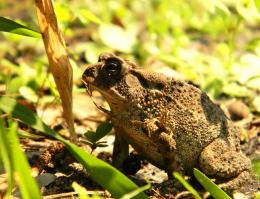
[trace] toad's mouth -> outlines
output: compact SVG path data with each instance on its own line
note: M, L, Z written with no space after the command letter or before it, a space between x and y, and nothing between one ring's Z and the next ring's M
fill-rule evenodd
M104 108L104 107L97 105L95 101L93 100L92 95L93 88L99 91L99 89L98 89L90 83L89 82L86 78L83 78L82 81L84 84L85 85L87 94L89 95L92 101L97 108L106 114L110 116L111 115L111 111Z
M82 79L83 84L85 85L87 94L91 97L92 95L91 85L86 77L84 76Z

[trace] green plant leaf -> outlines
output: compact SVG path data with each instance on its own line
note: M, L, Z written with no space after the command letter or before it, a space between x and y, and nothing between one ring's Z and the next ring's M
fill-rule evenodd
M86 132L84 135L90 142L95 143L105 136L106 135L111 131L113 126L112 125L111 123L105 122L103 123L102 123L97 127L96 132L90 131Z
M98 196L97 192L93 192L95 193L91 196L92 197L88 196L88 193L86 189L77 183L75 182L73 182L72 185L73 188L78 195L79 197L79 199L103 199L99 196Z
M122 197L119 199L129 199L133 198L140 193L144 191L149 189L151 186L152 185L148 184L147 185L140 187L133 191L127 194L126 194Z
M255 5L259 13L260 13L260 1L258 0L254 0Z
M17 124L13 122L9 123L10 128L8 129L6 128L2 119L0 119L0 132L1 142L0 140L1 148L1 155L4 154L3 159L4 163L8 176L8 191L7 195L8 197L10 191L13 187L13 174L17 174L15 176L21 192L22 197L26 199L30 199L32 198L39 199L41 198L38 186L34 179L31 175L31 170L28 162L25 156L20 147L19 140L17 136ZM7 153L9 157L5 157Z
M236 97L249 97L253 95L252 91L247 88L248 87L238 85L237 83L233 82L232 83L226 84L224 88L223 86L222 92L228 95Z
M83 187L78 184L79 183L73 182L72 185L73 188L78 195L79 198L82 199L91 199L88 195L87 190Z
M255 199L260 199L260 193L256 193Z
M258 180L260 181L260 158L255 158L257 159L252 160L252 168L254 172L255 173Z
M6 94L11 94L18 93L19 89L22 86L20 85L24 85L24 79L20 76L13 78L6 78L6 83L5 81L6 87Z
M173 172L173 176L186 188L189 192L193 194L196 199L201 199L201 197L197 191L182 177L179 173L175 172Z
M0 97L0 109L5 112L16 118L20 119L25 123L33 128L53 137L57 139L62 137L57 134L56 132L51 129L45 124L30 110L27 107L23 106L17 102L13 99L8 97Z
M204 174L200 171L198 169L194 168L194 172L193 170L194 175L201 185L216 199L231 199L231 197L230 197L221 189L213 182Z
M45 137L42 135L40 135L28 132L24 130L20 129L18 129L17 133L19 137L25 138L36 139L41 139Z
M88 132L84 133L84 137L86 137L86 138L91 144L95 143L95 136L96 132L92 131L86 131Z
M19 140L17 136L17 125L16 123L12 123L9 132L9 141L11 146L13 163L17 174L17 179L21 192L22 198L27 199L32 199L30 198L39 199L41 198L39 188L35 180L31 175L31 170L28 162L23 152L20 147Z
M11 148L9 144L7 130L5 126L4 120L1 117L0 120L0 156L2 160L5 170L7 174L7 188L6 195L5 193L6 198L10 198L11 193L14 185L14 175L13 177L14 171L14 166L11 156L12 158L12 152Z
M92 22L98 24L102 24L102 21L90 11L87 9L83 8L79 10L79 13L76 13L76 15L80 20L82 23L86 24L90 22Z
M12 33L20 35L32 37L37 38L41 38L41 34L40 33L29 28L16 22L6 18L2 17L0 17L0 31Z
M104 188L108 190L115 198L119 198L128 193L138 188L139 187L135 184L122 173L107 163L91 155L82 149L71 143L67 140L62 137L53 130L41 121L39 117L26 107L25 107L18 103L14 99L7 97L0 97L0 109L14 117L19 119L28 125L42 132L55 138L64 144L68 150L86 169L89 173L92 178ZM143 192L133 198L135 199L149 199Z
M66 147L71 153L86 169L90 174L92 178L111 193L115 198L119 198L123 196L123 195L132 191L138 188L134 183L123 174L119 171L110 165L85 152L85 151L81 149L75 145L64 139L62 142L66 145ZM144 199L148 198L143 192L134 197L134 199Z
M38 97L34 90L27 86L21 86L20 84L19 92L21 95L22 96L27 100L30 102L36 103L38 99Z

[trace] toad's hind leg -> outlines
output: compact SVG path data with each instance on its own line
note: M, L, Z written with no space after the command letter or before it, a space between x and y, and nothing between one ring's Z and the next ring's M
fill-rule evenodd
M240 152L231 149L226 141L220 138L218 138L211 143L206 147L203 150L200 155L199 160L199 166L206 175L217 177L226 178L230 178L235 176L239 174L243 171L245 170L249 170L251 166L251 162L250 161L247 157Z
M254 181L250 173L250 169L251 165L250 159L248 158L239 151L234 150L230 149L229 145L224 139L218 138L211 143L206 147L202 151L199 158L199 167L204 173L210 177L213 177L217 179L221 179L221 182L226 182L220 185L224 190L231 191L238 190L242 187L246 186L250 181Z

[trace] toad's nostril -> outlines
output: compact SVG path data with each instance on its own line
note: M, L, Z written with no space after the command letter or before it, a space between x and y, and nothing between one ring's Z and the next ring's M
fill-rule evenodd
M95 78L96 76L96 68L94 67L89 67L91 68L87 68L83 74L83 77L91 77Z

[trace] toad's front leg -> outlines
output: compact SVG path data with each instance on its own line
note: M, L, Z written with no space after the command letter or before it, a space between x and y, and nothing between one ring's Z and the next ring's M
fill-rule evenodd
M161 154L162 154L164 161L164 169L167 173L170 179L172 176L172 172L175 171L182 173L182 171L181 167L175 160L175 154L174 152L176 148L176 143L173 136L174 132L168 127L167 122L169 118L168 119L168 114L163 114L161 117L153 119L145 120L144 124L145 124L147 135L155 142L159 149Z
M124 137L124 133L122 129L115 127L114 126L115 132L115 138L113 150L112 163L112 165L119 169L119 170L123 170L123 165L125 161L129 155L129 145L127 141Z
M128 149L128 143L130 143L144 159L146 159L159 167L163 169L168 173L172 175L172 171L178 171L178 168L174 160L174 150L176 146L175 140L173 138L173 133L166 126L165 120L161 118L155 118L151 119L147 119L143 121L135 120L130 122L132 127L133 125L133 130L131 134L133 136L131 141L126 139L131 139L127 135L123 130L119 131L116 135L116 141L114 147L113 158L113 162L116 167L121 168L124 162L127 157ZM137 134L133 135L134 130ZM133 140L133 137L138 138Z

